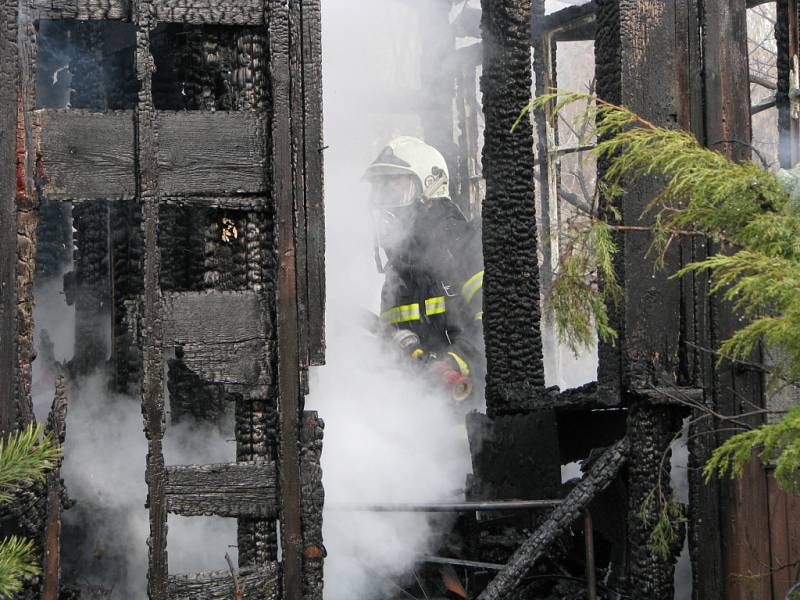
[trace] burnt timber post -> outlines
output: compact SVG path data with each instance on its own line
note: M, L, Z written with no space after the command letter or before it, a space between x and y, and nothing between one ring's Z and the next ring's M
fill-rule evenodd
M0 74L3 83L0 87L0 131L4 132L0 140L0 346L4 349L0 354L0 432L7 433L16 427L18 410L16 406L18 373L17 368L18 345L16 331L17 326L16 259L17 235L16 222L17 174L17 133L19 114L19 64L17 53L18 0L3 0L0 4L0 22L2 26L0 33Z
M664 257L665 271L654 275L652 261L646 257L652 239L647 232L626 231L616 234L620 251L616 266L624 294L619 305L611 311L611 322L620 335L615 345L600 342L598 379L601 395L629 405L628 434L638 457L628 468L626 584L632 597L672 599L674 562L681 546L671 548L666 558L657 557L650 549L650 537L660 506L651 503L647 520L640 517L641 509L654 493L670 501L669 448L677 424L675 407L653 405L658 396L649 393L662 386L693 387L685 355L685 345L694 326L693 301L684 302L691 292L686 281L669 280L667 276L681 266L686 248L674 244ZM626 106L652 122L668 128L691 125L692 90L686 69L696 57L693 45L697 30L688 26L697 13L692 1L638 0L598 0L596 44L598 95L606 100ZM617 206L624 226L648 224L643 212L659 184L653 177L628 182L627 192Z
M473 450L474 479L471 494L481 498L548 498L559 494L560 470L555 413L538 402L545 398L544 368L540 323L540 295L534 186L533 126L530 119L522 119L512 133L512 128L530 99L532 79L531 52L531 0L483 0L481 22L483 53L483 71L481 85L486 126L482 162L487 191L482 212L484 268L484 337L487 365L486 396L487 416L473 414L467 419ZM523 432L538 431L538 436L527 436ZM482 438L488 441L482 444L473 443Z

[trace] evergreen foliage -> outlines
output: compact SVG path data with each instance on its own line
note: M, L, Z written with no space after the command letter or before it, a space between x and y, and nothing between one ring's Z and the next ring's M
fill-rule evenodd
M574 349L591 341L591 321L597 324L600 339L611 339L607 308L617 302L621 292L613 271L615 249L613 230L646 230L652 234L651 255L656 269L664 266L662 258L672 242L682 236L700 235L714 242L721 252L688 265L670 277L708 273L712 291L730 302L745 318L742 327L720 345L720 359L745 360L763 343L776 351L780 361L773 367L771 381L797 383L800 370L800 203L775 175L751 161L733 162L720 153L704 147L688 132L658 127L631 111L588 94L556 91L533 99L520 118L530 110L550 107L557 113L571 103L589 104L576 131L584 131L583 144L599 139L593 151L598 161L606 166L595 195L595 204L601 196L605 205L568 236L579 243L567 244L548 296L549 307L554 311L560 337ZM795 408L780 422L735 435L715 450L704 471L708 480L713 474L739 476L756 449L763 460L775 463L778 485L790 492L800 495L800 408ZM615 204L625 192L626 182L653 175L664 185L644 210L650 224L642 227L621 224ZM654 532L656 549L669 542L671 530L659 521ZM664 522L674 508L660 506ZM610 285L590 285L593 276Z
M26 429L13 434L6 440L0 439L0 504L11 502L16 492L34 483L43 481L47 470L53 467L60 454L60 448L52 442L49 436L44 436L41 426L29 425ZM21 590L23 579L38 573L39 569L35 562L34 547L32 542L12 536L0 542L0 598L11 598Z

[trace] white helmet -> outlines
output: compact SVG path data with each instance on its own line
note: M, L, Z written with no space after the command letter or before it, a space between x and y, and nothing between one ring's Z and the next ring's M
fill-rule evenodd
M364 176L367 181L374 181L386 177L405 175L412 175L419 185L419 193L424 200L439 198L449 199L449 175L447 165L443 156L439 151L417 138L406 136L402 136L391 141L368 168Z

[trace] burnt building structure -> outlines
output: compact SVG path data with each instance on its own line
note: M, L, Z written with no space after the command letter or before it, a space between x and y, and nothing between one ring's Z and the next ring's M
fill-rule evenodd
M69 373L86 373L109 360L115 389L141 397L147 456L149 535L148 595L152 598L322 598L322 421L303 410L308 368L324 361L324 240L322 179L320 6L318 0L104 0L0 0L0 226L0 431L10 431L32 421L33 280L57 276L73 260L63 287L76 312L77 346ZM468 580L481 599L575 597L673 598L675 565L684 534L688 536L695 599L781 599L799 576L798 501L779 492L767 468L754 461L740 481L704 483L699 469L724 436L727 419L740 417L758 425L766 402L762 374L738 363L717 365L708 351L737 327L737 315L712 295L701 275L675 280L652 273L645 232L619 233L622 301L612 315L619 342L599 345L596 381L563 391L545 384L543 289L552 280L563 199L561 157L589 149L560 147L557 117L548 109L511 131L530 95L558 85L558 44L580 40L593 41L596 90L601 97L627 106L659 125L683 128L736 160L747 158L752 123L745 19L752 0L595 0L550 13L543 0L483 0L481 4L431 0L437 19L421 21L423 99L416 107L428 142L442 149L451 169L453 197L467 213L483 216L485 265L484 324L488 367L486 413L467 417L474 460L463 511L501 511L497 519L466 519L459 525L464 541L452 563L469 569ZM170 573L167 557L167 513L237 518L239 569L191 575ZM40 540L43 576L29 586L26 597L59 598L60 482L54 473L44 488L25 491L5 525ZM800 114L794 59L800 52L800 8L795 0L777 0L775 96L783 167L800 160ZM217 420L233 412L237 462L211 465L166 465L161 449L167 418ZM689 421L689 500L680 539L662 556L649 548L656 513L642 509L655 490L669 500L670 447L685 418ZM658 181L634 181L618 209L624 224L636 224ZM675 245L666 257L668 272L715 251L705 240L692 238ZM564 580L587 574L570 588L556 588L552 578L525 576L543 560L559 567ZM62 440L67 399L60 382L48 427ZM53 76L65 55L72 80L62 95L36 81ZM562 487L560 465L583 460L583 480ZM527 500L523 517L504 501ZM578 553L569 541L572 529L580 540Z

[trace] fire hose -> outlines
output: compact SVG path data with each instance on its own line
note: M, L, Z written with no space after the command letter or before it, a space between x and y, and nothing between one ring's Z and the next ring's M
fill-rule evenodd
M420 338L411 330L386 327L377 315L369 311L365 311L361 322L369 332L385 340L398 351L407 363L417 368L421 368L425 374L433 383L447 392L452 402L459 404L465 401L471 394L473 390L473 384L469 377L462 374L458 369L451 366L447 360L441 360L436 354L426 351L422 348Z

